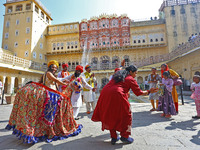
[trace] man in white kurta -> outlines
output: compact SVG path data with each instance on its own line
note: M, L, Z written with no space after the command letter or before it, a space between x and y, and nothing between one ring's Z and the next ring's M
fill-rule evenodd
M91 90L89 90L85 88L83 88L83 95L84 101L86 104L87 114L90 114L91 108L91 106L93 111L94 111L96 104L96 96L95 92L94 92ZM96 79L93 72L92 74L91 71L91 67L90 65L86 65L85 69L86 71L82 76L88 84L94 88L96 83Z
M71 101L73 109L73 113L74 117L76 120L80 118L77 118L80 108L82 105L82 99L81 92L78 93L74 91L72 92ZM66 77L65 79L70 80L74 77L74 75L77 77L81 78L82 86L87 89L93 91L95 91L95 88L94 88L87 83L84 78L83 79L80 75L82 71L80 65L78 65L80 66L76 68L75 74L72 74Z

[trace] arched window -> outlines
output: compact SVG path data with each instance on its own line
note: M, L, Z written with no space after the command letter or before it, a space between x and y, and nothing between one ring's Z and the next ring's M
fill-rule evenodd
M114 56L112 59L112 68L118 68L120 65L119 66L120 62L120 58L118 56Z
M124 57L125 63L125 67L128 67L130 64L130 60L128 55L125 55Z
M91 63L92 69L97 69L98 59L97 57L93 57L91 60Z
M109 57L105 55L106 56L102 56L100 59L101 63L101 68L105 70L105 69L109 69L110 57Z
M22 11L23 10L23 6L21 5L17 5L16 7L16 11Z

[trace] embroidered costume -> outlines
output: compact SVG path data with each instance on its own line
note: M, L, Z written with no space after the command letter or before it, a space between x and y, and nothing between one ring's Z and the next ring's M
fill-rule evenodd
M164 85L164 93L163 93L164 95L159 96L158 109L159 111L163 111L164 114L171 115L176 115L176 113L175 106L173 101L171 91L172 93L173 85L173 80L169 78L168 79L164 79L163 77L162 82L163 85L164 83L163 87Z
M178 111L178 96L176 88L177 87L173 85L172 94L171 92L173 100L175 105L176 111L177 113ZM174 70L170 69L169 68L167 64L164 65L166 65L166 69L165 70L161 70L161 75L163 79L163 72L168 71L169 71L170 74L172 78L176 78L174 77L178 78L179 76Z
M7 130L13 129L13 134L14 134L21 139L26 143L30 143L34 144L40 141L44 141L49 142L57 140L65 139L69 137L74 135L78 135L81 131L82 125L78 125L74 119L72 106L70 98L63 94L55 90L56 89L56 85L53 81L49 79L46 74L43 77L43 84L32 82L26 85L19 89L16 95L12 111L10 117L8 125L6 127ZM51 61L48 63L48 67L51 67L52 63L58 67L58 63L55 61Z

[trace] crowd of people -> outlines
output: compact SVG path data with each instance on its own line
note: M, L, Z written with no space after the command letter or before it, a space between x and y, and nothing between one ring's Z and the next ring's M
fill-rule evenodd
M48 69L41 78L40 83L30 82L18 90L8 124L5 129L13 129L13 133L23 139L25 143L36 143L42 141L50 142L55 140L64 139L79 134L82 128L82 124L77 124L75 120L79 119L78 114L83 101L86 103L86 113L90 114L93 110L93 114L91 120L95 122L102 122L102 130L110 130L111 144L115 144L119 140L128 144L132 143L134 139L130 137L132 124L132 113L130 104L128 100L130 91L131 89L136 96L144 95L148 95L152 105L152 109L149 111L163 111L161 117L169 118L173 115L178 114L178 95L175 86L181 84L178 74L174 70L170 69L167 64L161 64L161 77L157 72L157 68L152 68L152 73L148 75L149 90L142 91L136 81L135 78L138 72L136 66L132 65L128 67L124 68L124 61L122 62L122 66L120 68L116 68L110 79L109 83L104 86L97 101L95 93L97 85L97 80L94 73L92 73L91 66L87 64L84 69L81 65L76 66L75 72L71 75L67 70L69 65L65 64L62 65L63 70L56 75L56 72L59 66L57 61L53 60L48 63ZM200 74L195 74L193 78L194 82L191 87L193 93L191 97L195 100L197 116L192 117L197 119L200 118ZM118 136L117 132L120 132L120 137ZM155 107L154 100L157 102Z

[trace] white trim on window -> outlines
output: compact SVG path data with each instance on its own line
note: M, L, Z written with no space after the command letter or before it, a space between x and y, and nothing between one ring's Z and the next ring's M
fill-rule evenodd
M30 40L28 39L26 39L25 43L27 46L30 42Z
M29 53L28 51L29 50L25 51L24 57L28 57Z
M40 48L43 49L43 43L40 43Z
M35 58L36 60L37 56L36 52L33 52L33 58Z
M5 39L8 39L9 35L9 33L5 33Z
M15 36L18 36L19 34L19 30L16 30L15 32Z
M18 42L15 42L14 45L14 47L18 47Z
M26 31L27 34L30 33L30 27L28 27L27 26Z
M16 21L16 25L19 25L20 22L18 18Z
M28 18L27 16L26 21L28 24L31 20L31 18L29 17Z
M6 27L9 27L10 26L10 22L8 21L6 21Z
M8 50L6 49L8 49L8 45L6 43L4 46L4 49Z
M43 55L41 54L39 54L39 58L42 60L43 59Z

